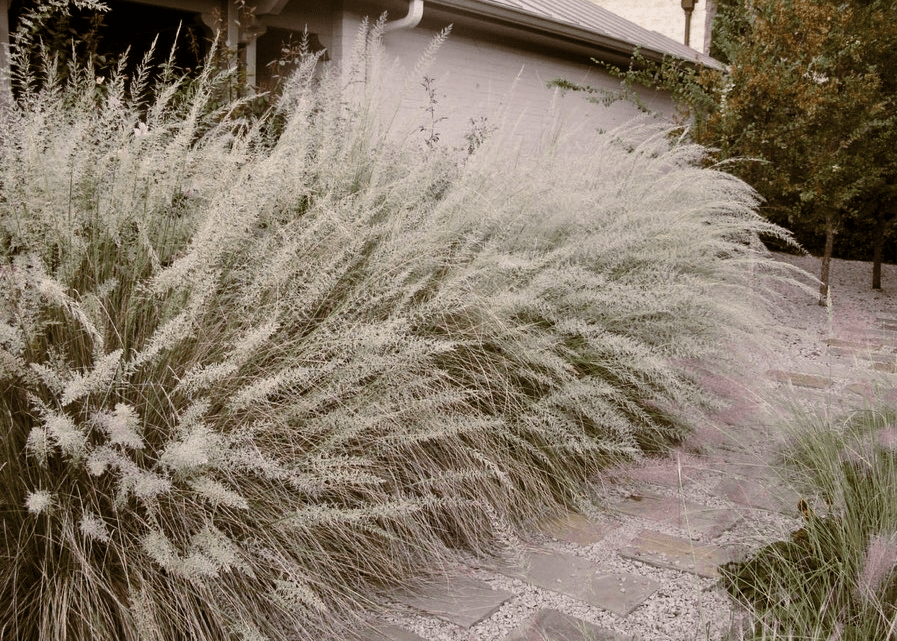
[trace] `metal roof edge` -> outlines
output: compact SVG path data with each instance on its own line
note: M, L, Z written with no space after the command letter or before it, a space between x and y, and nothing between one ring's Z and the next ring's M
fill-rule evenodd
M723 64L708 55L694 50L694 57L690 58L680 55L655 49L649 45L630 42L591 30L511 7L498 5L477 0L426 0L426 5L431 5L445 9L462 11L469 14L493 19L527 29L540 31L552 35L589 44L623 54L628 57L633 55L636 49L647 59L658 62L667 57L673 57L689 63L723 70Z

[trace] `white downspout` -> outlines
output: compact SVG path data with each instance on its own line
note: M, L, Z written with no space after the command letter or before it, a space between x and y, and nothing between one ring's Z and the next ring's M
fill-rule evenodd
M424 0L410 0L407 15L403 18L393 21L387 22L383 27L383 34L393 31L403 29L412 29L418 25L422 19L424 8Z

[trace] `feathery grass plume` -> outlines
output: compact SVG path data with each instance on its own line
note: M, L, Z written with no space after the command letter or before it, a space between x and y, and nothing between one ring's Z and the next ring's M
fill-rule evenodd
M67 458L79 460L83 457L87 450L87 433L80 427L66 414L52 412L45 418L44 431L48 437L48 441L57 446Z
M79 523L79 529L84 536L107 544L110 540L108 528L105 522L97 515L85 512L82 517Z
M405 582L466 552L500 554L513 533L538 515L586 502L584 486L606 464L664 450L688 431L679 411L710 399L674 359L721 356L731 338L762 332L766 278L788 280L756 240L759 233L785 234L756 216L753 191L720 171L699 168L702 149L670 140L666 129L642 126L588 138L594 156L573 156L562 137L530 154L509 154L499 132L466 159L425 147L391 131L376 97L384 90L380 21L357 36L355 57L342 68L320 71L303 61L272 115L248 126L207 110L215 80L209 70L192 85L155 84L147 106L142 80L114 82L115 95L98 104L85 72L29 92L4 118L0 154L0 314L3 348L13 355L0 404L0 492L6 564L0 564L0 636L17 639L110 638L122 639L352 638L360 608L375 605L377 590Z
M897 453L897 423L887 426L880 430L877 435L877 440L879 445L886 450Z
M139 418L132 407L124 403L117 403L113 412L98 412L93 415L93 421L105 431L110 445L118 445L135 450L144 448L144 443L140 434L141 430Z
M65 385L60 400L61 405L65 406L90 394L104 392L115 377L124 350L119 349L103 356L97 360L92 370L85 375L75 372L70 381Z
M37 490L28 494L25 504L29 512L35 515L45 514L50 511L54 503L54 496L51 492L44 490Z
M889 579L891 579L897 566L897 533L892 532L888 534L881 534L873 536L868 542L865 554L865 559L858 580L857 587L860 597L870 604L877 605L883 589L888 587Z
M221 505L243 510L248 510L250 506L248 502L241 496L221 483L211 479L202 477L195 480L191 481L190 486L197 494L202 496L211 502L215 505Z
M161 464L171 469L176 473L182 473L207 466L212 463L217 452L221 451L222 439L207 426L202 423L198 423L181 439L168 441L159 458Z

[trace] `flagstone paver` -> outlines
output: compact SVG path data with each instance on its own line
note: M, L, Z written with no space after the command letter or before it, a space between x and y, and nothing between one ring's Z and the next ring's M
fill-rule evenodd
M632 481L646 482L664 487L675 488L685 487L694 482L699 475L699 471L696 465L689 456L687 462L678 465L676 460L669 460L662 463L655 463L633 468L625 472L624 477Z
M878 340L887 345L893 345L897 344L897 332L881 328L866 328L861 331L850 332L834 338L845 338L849 340L856 340L865 341Z
M892 354L897 347L897 336L866 336L858 335L845 338L837 338L833 337L826 340L826 345L830 348L836 348L853 349L865 351L881 351Z
M895 353L884 353L869 351L861 351L853 348L835 347L830 347L828 351L833 355L844 358L854 358L863 361L867 361L885 363L893 363L895 359Z
M897 388L878 389L874 386L868 383L851 383L846 386L846 390L852 393L863 397L868 402L880 401L887 403L897 403Z
M363 637L365 641L427 641L415 633L395 625L387 624L382 624L372 629Z
M876 350L882 348L884 345L881 338L856 339L828 338L825 343L830 347L834 347L847 348L861 350Z
M792 385L814 389L826 389L833 384L833 380L828 377L802 373L779 370L769 370L766 375L773 381L792 384Z
M796 514L796 507L800 495L786 486L772 487L751 479L728 478L721 481L714 489L714 493L746 507L790 515Z
M719 578L718 566L731 561L731 555L725 550L717 546L698 544L686 539L648 530L644 530L619 552L623 557L661 567L683 571L710 578Z
M767 465L741 465L728 468L726 477L713 489L714 493L733 502L746 507L791 515L795 515L800 496L787 481L780 477Z
M555 539L583 546L587 546L599 542L604 539L610 528L606 525L595 522L581 515L573 513L569 513L558 517L544 521L539 528L542 533Z
M443 581L431 583L415 593L400 594L396 598L399 602L432 615L440 619L468 628L494 613L503 603L514 595L503 590L496 590L483 581L467 577L450 577Z
M519 626L505 641L630 641L635 639L631 636L623 636L614 632L552 609L541 609Z
M607 574L599 564L584 558L569 554L545 550L537 550L526 553L526 566L522 568L504 568L500 570L509 576L522 579L536 586L559 593L612 612L624 617L640 605L661 586L656 581L637 575L621 573Z
M809 362L801 364L800 368L793 371L777 370L770 370L766 373L779 371L789 374L798 374L817 378L827 382L827 386L813 388L808 385L793 384L795 389L811 389L819 391L837 390L840 383L849 382L856 382L878 377L887 378L889 376L870 373L869 369L856 362L856 359L838 359L822 356L815 362ZM774 382L787 384L789 379L778 380L768 377Z
M687 500L683 501L677 497L664 497L645 494L647 495L632 495L619 504L615 505L614 509L625 514L642 517L654 521L667 524L700 536L702 538L711 539L734 526L742 517L736 510L710 507Z

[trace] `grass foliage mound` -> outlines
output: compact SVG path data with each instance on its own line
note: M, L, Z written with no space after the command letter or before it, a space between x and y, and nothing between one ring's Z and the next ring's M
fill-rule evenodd
M468 158L390 132L377 113L377 28L358 37L355 59L338 72L316 71L313 58L288 83L277 110L253 124L209 108L215 85L209 74L190 84L164 80L152 87L152 104L142 102L144 76L111 78L99 88L90 69L72 69L63 85L49 72L0 121L0 637L7 639L308 639L329 632L347 639L350 619L376 587L401 582L461 550L500 552L503 529L580 499L580 486L605 464L655 451L680 438L686 428L673 410L702 402L703 394L673 363L676 358L709 357L759 322L761 274L771 263L756 240L757 232L778 233L754 213L755 194L725 173L697 167L702 149L672 142L664 130L645 128L590 137L590 156L572 157L556 144L528 154L511 154L499 134Z
M730 593L752 611L752 624L746 639L840 639L844 641L884 641L897 635L897 414L892 407L878 411L861 412L838 421L821 419L803 420L786 454L789 466L797 473L805 499L801 506L805 523L789 540L774 542L743 563L729 566L726 581Z

